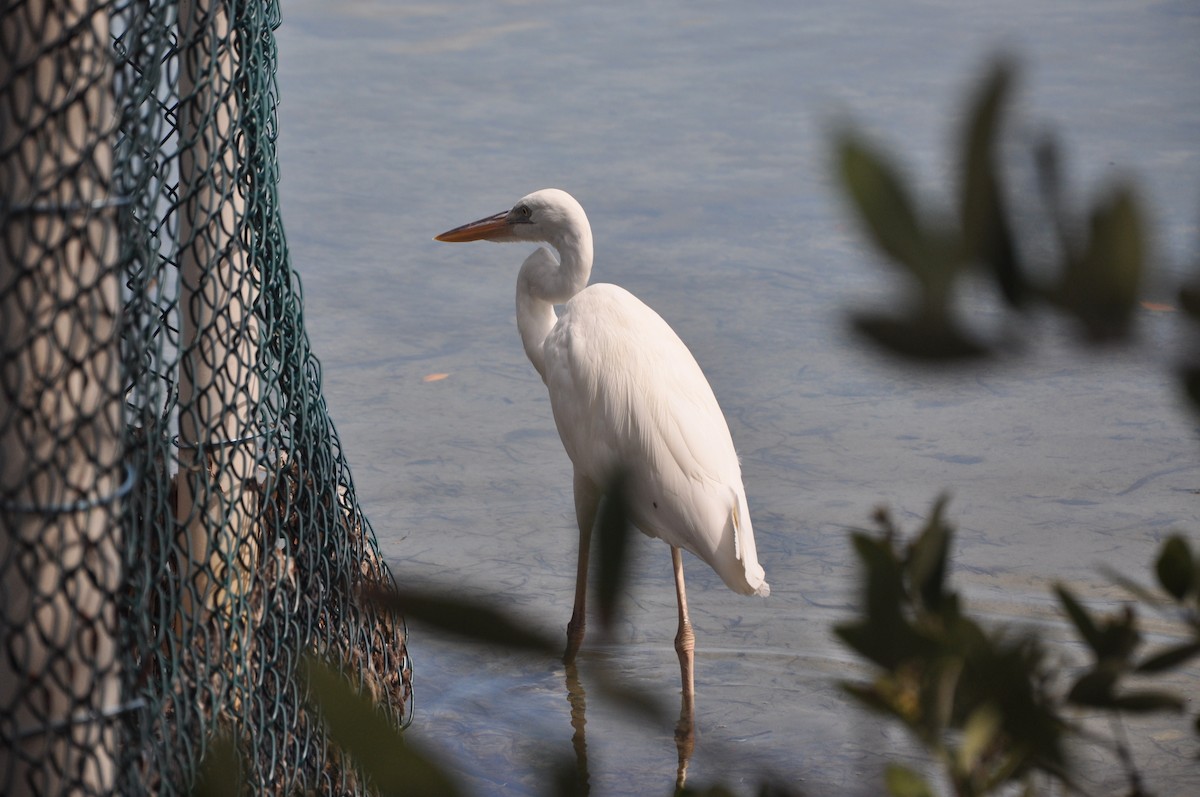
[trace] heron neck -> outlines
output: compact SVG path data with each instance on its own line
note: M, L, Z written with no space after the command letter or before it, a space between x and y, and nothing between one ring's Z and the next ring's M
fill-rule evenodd
M554 305L565 303L587 285L591 270L593 253L590 231L585 230L565 240L551 242L559 252L558 259L545 247L539 248L526 259L518 275L516 298L517 325L527 356L541 377L545 380L543 346L546 338L558 320Z

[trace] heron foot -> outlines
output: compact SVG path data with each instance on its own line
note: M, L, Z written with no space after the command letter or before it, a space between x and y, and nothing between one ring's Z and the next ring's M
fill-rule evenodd
M581 614L573 614L567 628L567 645L564 653L563 660L565 664L572 664L574 661L583 641L586 628L585 617Z

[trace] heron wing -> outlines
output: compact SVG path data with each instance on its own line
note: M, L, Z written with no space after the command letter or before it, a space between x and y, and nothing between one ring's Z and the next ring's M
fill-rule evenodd
M574 465L596 484L605 485L619 469L629 474L629 498L634 522L644 532L702 557L738 592L765 594L766 586L756 553L738 460L725 419L707 380L685 344L658 314L625 290L613 285L595 284L574 296L544 343L547 385L560 437Z

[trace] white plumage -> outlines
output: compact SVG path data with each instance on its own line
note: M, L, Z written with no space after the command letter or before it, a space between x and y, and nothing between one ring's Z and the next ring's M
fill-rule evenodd
M690 694L693 638L687 611L679 549L686 549L707 562L734 592L767 596L770 590L758 557L739 464L728 427L707 380L687 347L659 315L623 288L607 284L587 285L593 258L591 227L579 202L559 189L544 189L520 199L512 209L437 235L439 241L545 241L559 253L557 258L543 246L527 257L518 274L516 300L517 322L526 353L547 386L559 435L574 466L576 511L580 535L575 607L568 633L567 661L572 660L582 641L588 546L601 491L618 471L623 470L633 523L643 532L672 546L681 627L676 642L684 669L685 694Z
M707 562L736 593L765 595L770 593L757 554L738 461L729 430L709 384L687 347L657 313L621 287L598 283L583 290L569 301L544 343L545 378L560 438L575 467L595 484L602 485L621 467L627 468L627 496L634 524L647 535L687 550Z

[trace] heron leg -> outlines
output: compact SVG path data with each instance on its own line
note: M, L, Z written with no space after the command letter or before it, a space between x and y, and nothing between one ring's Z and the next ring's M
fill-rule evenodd
M695 637L688 613L681 549L672 545L671 550L679 614L679 622L675 645L680 661L683 699L683 710L681 714L681 724L684 716L690 721L694 704L694 655Z
M586 627L586 602L587 578L590 550L590 541L600 497L598 489L590 479L576 471L574 478L574 492L576 515L579 532L579 545L574 605L571 619L567 628L567 645L563 659L568 665L573 662L583 640Z
M671 550L679 612L679 625L675 643L681 667L682 695L680 716L675 729L675 739L678 753L677 790L682 790L686 783L688 767L695 743L694 702L694 634L688 614L683 569L681 548L672 546Z

